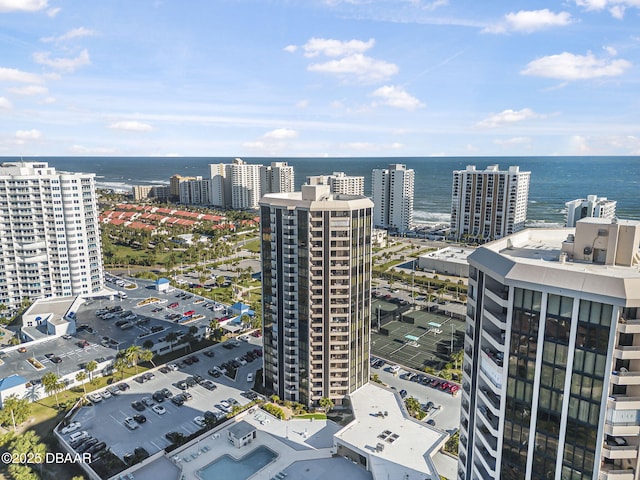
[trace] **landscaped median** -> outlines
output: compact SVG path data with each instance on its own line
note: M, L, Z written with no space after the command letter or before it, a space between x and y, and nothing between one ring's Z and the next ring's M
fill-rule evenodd
M159 302L160 300L159 298L155 297L149 297L137 303L138 308L139 307L143 307L143 306Z

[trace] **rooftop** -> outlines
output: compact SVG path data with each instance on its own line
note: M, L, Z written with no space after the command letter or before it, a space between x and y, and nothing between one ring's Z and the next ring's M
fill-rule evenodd
M445 260L449 262L458 263L462 263L466 264L468 256L476 250L472 248L458 247L446 247L436 251L430 252L420 256L423 258L430 258L440 260Z
M392 391L372 383L368 383L352 394L350 398L356 419L335 435L337 440L359 450L369 457L374 478L402 478L408 480L424 480L426 476L438 478L431 456L437 453L449 435L426 424L409 417L401 403L400 398ZM384 449L376 448L378 444L383 445Z

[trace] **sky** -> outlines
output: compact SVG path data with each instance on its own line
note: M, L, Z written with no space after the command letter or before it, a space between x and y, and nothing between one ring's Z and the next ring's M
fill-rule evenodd
M205 156L288 157L640 155L640 0L584 0L508 2L500 0L96 0L0 0L0 156Z

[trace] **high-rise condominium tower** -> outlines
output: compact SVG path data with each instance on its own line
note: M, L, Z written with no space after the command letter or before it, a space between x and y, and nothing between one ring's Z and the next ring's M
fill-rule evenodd
M375 227L393 230L402 233L411 229L413 222L413 210L415 174L413 169L407 169L405 165L397 164L390 164L387 169L374 169L372 177L372 198L375 205L373 222Z
M578 221L575 229L528 229L480 247L469 258L470 269L463 379L458 479L610 480L639 478L640 396L640 222L591 218Z
M597 195L588 195L586 199L577 199L566 203L567 211L566 227L575 227L578 220L588 217L605 218L611 219L615 217L616 213L616 206L617 202L613 200L609 200L605 197L597 197Z
M101 247L94 178L93 174L58 172L44 162L13 162L0 164L0 304L7 306L10 312L15 311L25 297L32 299L53 296L69 296L100 291L103 286Z
M498 165L490 165L483 171L476 170L475 166L467 166L466 170L453 171L453 178L451 217L451 236L457 240L489 241L509 235L524 228L527 214L527 208L530 172L521 172L517 166L511 166L508 171L500 171Z
M349 176L342 172L335 172L330 175L316 176L307 177L307 184L311 185L318 184L327 184L331 187L331 192L336 194L351 195L357 195L364 196L364 176Z
M264 384L267 389L275 392L280 398L314 406L325 396L337 404L341 404L345 397L368 381L369 367L371 276L371 218L373 203L365 197L332 195L328 185L304 185L301 192L264 195L260 203L264 350Z
M293 166L289 166L287 162L273 162L268 166L260 166L261 184L261 189L262 195L270 193L280 193L293 192L295 189L295 178Z

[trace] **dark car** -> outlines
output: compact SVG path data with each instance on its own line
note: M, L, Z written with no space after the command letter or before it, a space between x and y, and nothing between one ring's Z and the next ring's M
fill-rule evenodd
M182 406L183 405L185 400L183 398L181 395L177 395L171 398L171 402L178 406Z
M121 391L125 391L129 389L130 387L127 383L123 382L117 385L117 386Z
M135 378L135 381L142 384L143 383L147 382L149 379L142 375Z
M210 369L208 370L208 374L216 378L220 377L221 373L218 370Z
M205 379L201 376L197 374L195 374L191 377L199 384L201 384Z
M181 390L186 390L188 387L187 383L185 381L181 381L174 384L175 387Z
M61 358L57 356L54 356L49 359L52 363L57 364L61 363L62 361L62 359Z
M216 357L215 356L215 352L212 350L208 350L204 352L204 355L210 358Z
M145 406L142 402L138 401L134 401L131 405L133 409L140 412L145 410Z
M408 394L406 390L403 389L399 391L401 398L403 398L404 399L407 395Z
M173 396L173 393L167 388L163 388L161 391L165 398L169 398Z
M90 447L87 451L87 453L94 454L103 449L106 448L106 443L104 442L99 442Z
M168 374L171 370L168 367L164 366L160 368L159 371L164 374Z
M165 399L165 398L164 394L160 391L155 391L152 396L153 400L159 403L163 402Z
M144 415L140 414L137 414L133 416L134 419L137 423L142 424L146 422L147 420L147 419Z
M186 357L188 358L183 359L183 362L187 365L192 365L194 362L190 359L192 358Z
M199 362L199 358L195 355L190 355L192 356L188 357L193 363L197 363Z
M187 377L184 382L190 387L196 386L198 382L197 381L192 375L191 377Z
M80 445L76 450L79 453L83 453L85 452L94 445L98 443L100 441L96 438L92 438L85 442Z

